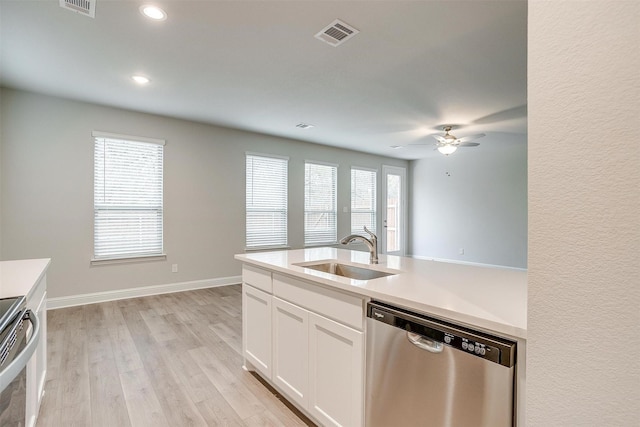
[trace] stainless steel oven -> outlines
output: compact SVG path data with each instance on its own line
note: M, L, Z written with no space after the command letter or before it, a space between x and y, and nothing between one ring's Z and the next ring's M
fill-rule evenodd
M0 427L24 427L26 420L26 366L37 346L40 331L37 317L31 311L27 309L25 297L0 299Z

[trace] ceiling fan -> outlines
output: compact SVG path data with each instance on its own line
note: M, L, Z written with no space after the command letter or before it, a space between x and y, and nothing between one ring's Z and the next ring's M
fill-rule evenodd
M462 137L463 138L458 138L450 133L452 126L448 125L443 127L445 134L444 136L438 135L432 135L437 141L435 144L438 151L443 154L448 155L456 151L458 147L473 147L481 144L472 141L486 135L484 134L480 134Z

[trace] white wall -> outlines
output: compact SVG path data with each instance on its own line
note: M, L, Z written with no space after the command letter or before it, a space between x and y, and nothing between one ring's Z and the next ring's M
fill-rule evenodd
M640 48L640 1L555 1L529 0L528 92L529 96L529 208L527 394L528 426L638 426L640 418L640 236Z
M479 148L461 148L450 156L441 155L411 162L409 179L412 184L410 197L411 229L410 254L420 256L523 268L527 267L527 152L525 135L492 135L482 139ZM459 249L464 249L464 254L459 254Z
M48 277L49 297L59 297L145 286L229 277L240 275L240 264L233 260L233 254L244 252L245 208L245 152L250 151L290 156L289 218L289 243L293 248L302 247L304 161L308 159L338 163L338 206L350 206L350 165L381 169L382 163L407 167L407 162L323 146L202 124L6 89L2 89L3 140L1 177L2 191L2 259L49 257L53 258ZM166 139L164 172L165 176L164 230L166 261L89 267L93 245L93 130ZM339 209L338 237L349 234L349 214ZM171 273L172 263L178 263L179 273Z

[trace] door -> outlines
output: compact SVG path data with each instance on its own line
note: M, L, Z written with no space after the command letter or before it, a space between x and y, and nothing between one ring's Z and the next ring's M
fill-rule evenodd
M272 339L271 331L272 323L272 313L271 309L273 296L243 283L243 351L245 359L259 371L270 379L272 366L271 363Z
M382 168L382 187L383 209L382 216L383 224L381 253L396 255L405 255L406 251L407 221L407 202L406 169L384 165Z
M364 364L363 333L313 313L309 313L309 368L310 375L309 412L326 426L352 426L357 427L363 425Z
M309 312L299 307L273 296L272 302L273 314L273 382L281 388L286 396L304 408L308 406L308 381L309 377L308 364L308 341L309 333L308 320Z

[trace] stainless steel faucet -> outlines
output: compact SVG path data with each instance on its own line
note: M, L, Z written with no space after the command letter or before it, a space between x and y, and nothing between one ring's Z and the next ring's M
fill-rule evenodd
M378 264L377 241L377 236L369 230L365 225L364 230L370 235L370 239L360 235L353 234L348 236L341 239L340 243L344 245L360 240L365 243L368 247L370 252L370 264Z

